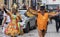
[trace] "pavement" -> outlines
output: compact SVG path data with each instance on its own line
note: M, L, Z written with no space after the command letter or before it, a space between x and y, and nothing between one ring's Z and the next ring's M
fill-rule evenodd
M53 19L53 23L48 25L48 28L46 29L48 29L46 34L45 37L60 37L60 29L58 34L56 31L55 25L55 21ZM19 37L39 37L37 29L33 30L32 30L28 33L26 33L22 35L18 36ZM0 37L4 37L3 36L2 30L0 25ZM7 37L8 37L8 36L7 35Z

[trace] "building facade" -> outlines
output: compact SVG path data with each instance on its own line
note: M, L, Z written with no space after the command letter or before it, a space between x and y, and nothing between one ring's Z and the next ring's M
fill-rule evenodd
M10 9L12 4L14 3L18 3L19 6L21 6L24 2L26 6L27 5L30 7L34 7L35 6L36 8L37 2L39 0L0 0L0 5L2 3L8 5L6 6Z

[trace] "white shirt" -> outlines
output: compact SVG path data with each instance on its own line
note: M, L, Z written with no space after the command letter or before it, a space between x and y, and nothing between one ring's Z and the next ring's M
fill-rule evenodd
M8 15L4 12L3 16L6 17L7 17L7 18L6 22L10 22L10 16Z

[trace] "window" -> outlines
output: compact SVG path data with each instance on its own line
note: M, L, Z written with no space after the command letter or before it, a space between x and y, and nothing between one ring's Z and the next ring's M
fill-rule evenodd
M7 5L7 0L4 0L4 4Z
M42 0L37 0L37 2L42 2Z
M16 0L13 0L13 3L16 3Z
M25 3L25 0L22 0L22 3Z
M56 9L60 6L58 5L48 5L47 8L49 10L58 10Z
M8 9L9 7L9 0L4 0L4 4L7 5Z
M22 0L22 4L20 6L21 11L22 10L26 10L26 3L25 5L26 1L27 0Z
M31 5L33 9L36 9L36 0L31 0Z

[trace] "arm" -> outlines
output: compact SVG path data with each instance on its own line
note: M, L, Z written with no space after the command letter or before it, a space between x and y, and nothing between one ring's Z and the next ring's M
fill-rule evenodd
M11 12L7 10L7 6L3 4L1 4L1 10L5 11L5 13L8 13L6 14L11 15L10 13Z
M11 16L11 15L10 11L9 11L4 8L5 13L6 13Z
M58 15L59 13L58 12L54 14L52 13L48 13L50 17L51 15L52 17Z
M20 14L18 13L17 12L18 19L21 23L22 21L22 19Z
M34 9L29 8L28 10L31 14L36 15L37 15L38 11L32 10Z

